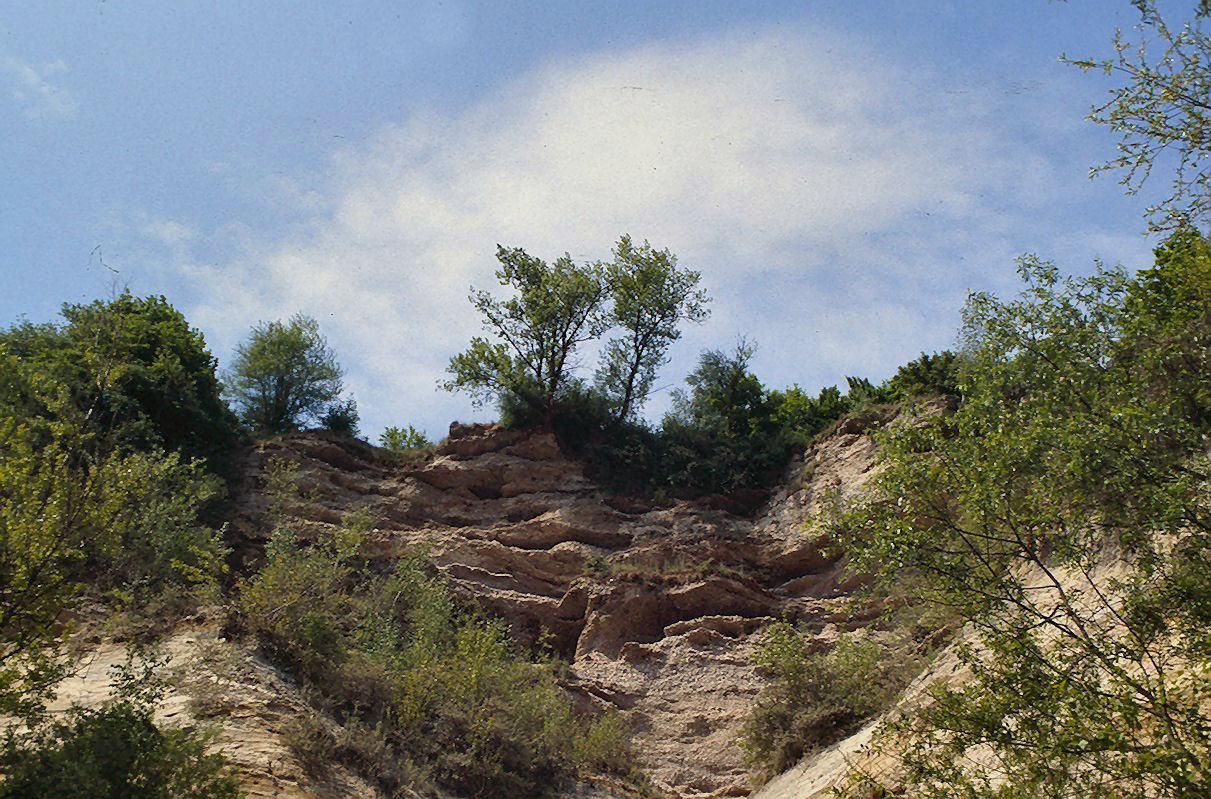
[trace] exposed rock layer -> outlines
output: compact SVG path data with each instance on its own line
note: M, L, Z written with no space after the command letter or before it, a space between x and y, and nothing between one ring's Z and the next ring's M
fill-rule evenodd
M873 465L873 444L858 432L841 430L807 452L789 471L787 483L752 520L690 502L659 504L604 494L585 477L580 464L562 454L550 433L455 425L447 438L425 462L405 465L378 448L311 432L260 445L245 461L242 486L234 499L241 556L253 559L265 535L265 476L275 458L296 464L300 497L286 507L304 536L360 508L373 517L375 542L383 558L423 543L454 589L509 620L518 641L531 644L545 629L552 645L571 662L567 686L589 706L619 708L630 721L641 762L659 788L679 797L737 796L751 791L749 768L735 743L765 679L751 658L765 624L784 616L819 630L858 623L845 599L852 588L825 540L807 524L830 489L850 495L862 487Z

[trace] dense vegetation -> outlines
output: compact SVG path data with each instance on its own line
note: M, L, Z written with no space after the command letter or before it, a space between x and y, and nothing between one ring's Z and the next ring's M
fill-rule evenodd
M1100 270L1089 278L1062 278L1054 266L1026 257L1019 267L1028 288L1009 303L975 293L964 312L962 402L955 414L893 425L879 436L883 464L871 493L836 519L854 565L894 581L907 572L922 576L921 596L956 610L976 638L961 653L974 678L962 687L937 687L933 706L912 727L921 740L906 753L907 777L923 796L1118 796L1204 797L1211 786L1211 717L1207 713L1211 579L1211 504L1208 444L1211 439L1211 244L1194 231L1182 230L1156 250L1156 265L1132 277L1119 270Z
M162 596L213 590L225 550L217 531L199 522L199 510L220 492L222 481L212 471L223 468L238 433L234 417L220 399L213 361L200 335L162 298L136 299L125 293L111 301L64 307L62 324L19 324L0 334L0 600L0 711L24 717L28 733L10 732L6 742L0 796L229 796L234 790L193 732L161 732L151 720L151 700L128 697L97 710L74 709L63 722L47 720L38 715L46 693L70 666L59 648L67 629L58 620L87 591L118 608L145 605ZM153 793L131 792L137 783Z
M1138 47L1116 32L1113 58L1065 61L1128 79L1089 115L1121 135L1118 157L1092 171L1121 170L1129 193L1137 192L1166 154L1176 155L1171 196L1146 211L1150 228L1174 231L1156 251L1155 265L1136 274L1101 268L1090 278L1064 278L1053 265L1025 256L1018 266L1027 288L1015 302L974 293L966 306L960 353L951 372L962 401L954 413L905 414L877 435L881 466L868 494L820 520L842 544L854 570L877 576L877 588L903 605L937 609L967 625L957 653L972 677L963 683L932 685L933 702L916 716L891 721L901 766L893 775L854 773L840 795L1018 799L1029 797L1202 797L1211 792L1210 646L1211 542L1211 247L1203 231L1208 222L1207 124L1210 39L1200 30L1211 4L1199 2L1193 20L1179 28L1167 25L1152 0L1139 0ZM768 768L779 769L806 750L832 742L890 703L884 662L854 663L852 650L814 651L798 632L776 628L759 656L776 677L748 724L744 744ZM855 685L874 685L880 702Z
M553 413L551 425L565 446L586 459L590 474L610 488L668 496L695 497L714 495L734 510L744 512L757 506L781 477L792 455L844 416L853 414L861 424L872 424L890 414L897 404L954 391L952 353L925 355L901 367L894 377L877 387L863 378L848 377L846 394L831 385L812 397L796 385L786 390L768 389L748 367L755 348L742 340L732 352L713 350L702 353L696 369L687 377L689 391L675 390L672 410L657 426L641 420L618 423L612 420L599 395L582 387L568 392ZM506 407L505 420L515 424L529 420L515 409Z
M152 675L129 666L118 674L118 694L97 708L73 707L60 717L40 716L30 720L27 730L9 729L4 733L0 761L0 798L16 799L236 799L239 795L236 777L221 755L207 752L209 737L189 730L160 728L153 720L153 711L162 691Z
M136 299L125 294L108 303L65 307L63 325L20 324L0 334L0 570L5 586L0 602L0 707L30 698L54 677L56 618L85 585L117 599L146 599L152 594L213 584L224 551L217 532L198 522L198 511L221 490L221 482L210 470L222 465L237 434L234 418L220 399L213 361L201 338L163 298Z
M1135 274L1103 269L1088 278L1063 278L1053 265L1024 257L1019 267L1027 289L1013 302L973 293L965 311L959 374L962 400L953 413L906 414L876 434L881 465L867 494L823 518L858 571L877 576L879 589L902 605L944 609L969 631L957 653L972 677L958 686L938 683L926 711L896 724L907 737L899 780L924 797L1197 797L1211 788L1211 718L1207 710L1211 656L1211 491L1211 243L1195 231L1181 229L1156 250L1156 265ZM896 652L863 664L851 645L829 652L813 651L794 630L778 628L761 654L776 679L754 712L744 739L755 760L778 770L812 747L828 744L889 704L895 692L883 691ZM873 776L858 774L859 796L882 790ZM917 651L911 635L902 641L901 654Z
M770 626L767 639L757 651L757 662L771 673L772 683L762 694L745 724L740 743L752 761L759 765L767 777L793 767L805 753L831 744L855 730L866 720L887 708L921 668L930 652L929 637L924 643L915 639L919 626L901 621L890 635L861 637L842 635L827 649L783 620Z

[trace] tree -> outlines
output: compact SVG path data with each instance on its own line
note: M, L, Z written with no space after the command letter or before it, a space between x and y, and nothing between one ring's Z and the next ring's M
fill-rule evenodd
M1113 40L1114 56L1106 59L1060 59L1086 71L1095 70L1126 79L1126 84L1110 91L1110 99L1093 107L1088 119L1106 125L1119 136L1119 156L1090 170L1094 174L1121 169L1121 182L1132 195L1140 190L1162 158L1170 155L1174 164L1170 196L1146 211L1152 229L1172 229L1187 223L1205 230L1211 220L1211 181L1207 161L1211 151L1211 50L1211 38L1202 31L1202 19L1211 14L1211 3L1201 0L1194 19L1175 29L1166 23L1152 0L1135 0L1141 15L1139 44L1133 44L1117 31ZM1159 47L1159 53L1149 48L1153 43Z
M606 343L597 375L597 385L612 406L616 423L631 418L646 401L659 368L665 363L668 347L682 335L678 326L681 321L700 322L710 313L705 307L709 300L704 290L696 288L700 278L698 272L678 268L676 258L667 250L656 251L646 242L636 247L629 236L623 235L614 249L614 260L605 271L612 305L609 314L610 321L622 334Z
M957 366L955 353L947 351L928 354L922 352L920 357L901 366L885 386L892 397L902 401L911 401L916 399L947 395L957 396L960 392L957 382Z
M567 380L577 346L602 334L608 324L601 308L608 289L600 264L578 265L566 254L549 265L519 248L509 249L498 246L497 258L502 267L495 273L501 285L512 288L517 294L503 301L482 290L472 292L471 302L482 315L484 328L503 343L492 343L481 337L472 338L470 349L452 358L447 370L452 378L440 384L447 390L467 390L479 405L489 398L517 401L542 414L549 424L560 393Z
M34 325L26 321L0 333L10 352L31 368L59 382L69 400L78 410L92 412L94 426L105 429L107 443L127 451L158 447L181 454L183 460L204 458L212 470L220 469L238 437L238 421L222 399L214 356L207 350L204 339L163 296L135 297L126 291L112 300L62 306L63 324ZM45 416L51 411L45 402L38 404L27 394L24 411L33 416Z
M729 492L759 489L768 483L786 462L791 442L778 415L776 399L748 368L756 347L741 339L732 353L714 350L701 353L697 367L686 379L691 392L674 391L672 412L663 420L662 435L666 452L663 465L664 479L675 487L708 492Z
M160 432L127 391L132 387L172 384L144 377L159 375L158 366L181 363L163 353L154 358L131 342L170 338L188 327L170 313L162 320L168 328L145 336L131 334L142 329L129 315L104 313L102 306L84 306L90 310L90 324L69 327L20 325L0 337L0 714L36 708L48 688L63 675L65 662L56 655L65 630L61 614L73 604L82 583L138 599L166 588L188 588L215 580L224 552L218 533L197 523L198 509L219 491L219 479L204 472L201 460L184 461L180 452L163 452Z
M962 402L953 414L904 420L879 437L881 467L872 479L870 493L838 518L837 528L855 565L893 582L915 572L924 579L922 597L956 609L976 638L958 654L973 671L969 683L934 690L934 702L909 729L919 737L907 748L905 763L914 796L1204 797L1211 786L1211 466L1207 450L1211 423L1211 244L1190 231L1181 231L1157 250L1156 266L1132 278L1119 269L1067 280L1051 265L1027 257L1020 265L1027 289L1013 302L975 293L966 308L961 365Z
M248 340L237 348L235 361L225 377L227 389L245 424L257 431L274 434L291 431L308 421L319 421L331 403L336 401L342 389L342 372L315 319L297 313L284 323L279 321L260 324L253 328Z
M716 350L705 351L700 355L698 366L685 380L691 389L689 395L679 390L674 392L672 416L692 425L718 430L727 437L741 437L749 434L769 417L764 386L749 369L749 363L756 350L756 346L741 338L732 353Z
M666 250L655 251L646 241L637 247L626 234L615 247L613 263L575 264L567 254L550 265L520 249L498 248L498 281L515 293L503 301L482 290L472 292L471 302L482 315L484 327L497 341L475 336L469 349L451 359L447 371L452 377L440 384L445 390L468 390L478 406L490 398L498 401L506 415L531 419L535 413L550 425L560 401L571 400L607 408L615 427L634 416L646 398L669 345L681 335L677 325L683 320L700 321L706 316L707 295L697 287L699 273L677 268L675 256ZM614 326L622 333L604 346L594 390L573 377L577 347L600 336Z

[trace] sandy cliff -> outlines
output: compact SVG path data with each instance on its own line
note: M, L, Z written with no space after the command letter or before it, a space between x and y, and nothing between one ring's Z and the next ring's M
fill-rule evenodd
M231 508L236 559L253 563L267 536L265 478L274 460L296 464L299 495L285 510L303 538L359 509L371 514L376 556L392 559L407 548L424 545L453 588L508 620L518 641L531 644L541 633L569 664L565 685L586 706L618 708L630 723L637 755L658 789L676 797L742 796L752 791L750 769L736 743L741 727L766 679L751 659L764 627L775 618L789 618L824 633L866 622L846 600L853 587L824 540L805 526L827 491L858 492L874 464L871 440L843 426L789 468L786 483L754 518L741 518L699 502L656 503L605 494L586 478L579 463L563 455L550 433L454 425L448 438L422 463L402 463L374 447L320 433L305 433L260 445L247 454ZM290 679L261 659L250 642L228 641L222 636L220 607L180 628L164 645L173 655L178 677L162 713L174 722L215 724L220 746L233 757L251 796L371 796L371 789L341 768L319 779L295 761L284 740L305 705ZM121 656L119 646L96 644L89 667L60 691L60 701L98 701L105 691L106 665ZM583 796L608 796L608 790L581 787Z

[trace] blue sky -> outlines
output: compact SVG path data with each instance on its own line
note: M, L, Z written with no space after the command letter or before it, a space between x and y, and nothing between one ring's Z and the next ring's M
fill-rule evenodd
M951 346L967 290L1014 291L1014 257L1028 251L1087 272L1095 259L1139 268L1155 242L1143 235L1145 197L1125 197L1112 176L1089 181L1087 168L1114 156L1112 134L1082 119L1111 84L1057 62L1058 54L1106 56L1115 26L1130 29L1137 18L1127 0L964 2L449 2L6 2L0 6L0 248L0 322L53 319L61 303L92 300L125 286L137 294L164 293L203 333L223 365L254 323L304 312L317 318L343 365L369 437L391 424L414 424L439 438L449 421L492 417L435 388L447 362L480 327L466 298L470 287L492 287L497 242L549 258L604 259L623 232L676 253L713 295L712 317L678 341L661 385L677 385L703 348L729 348L740 334L759 344L753 368L767 385L817 389L855 373L879 380L919 352ZM654 416L668 403L664 390L649 405Z

